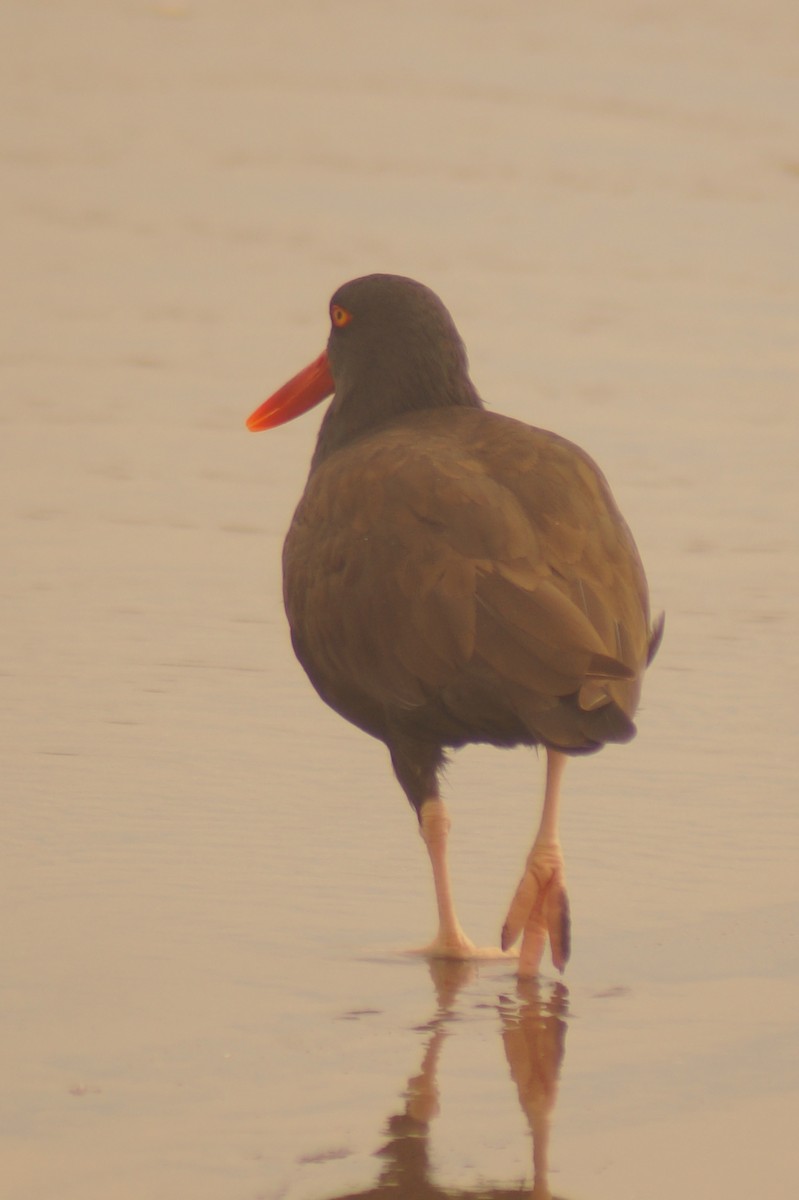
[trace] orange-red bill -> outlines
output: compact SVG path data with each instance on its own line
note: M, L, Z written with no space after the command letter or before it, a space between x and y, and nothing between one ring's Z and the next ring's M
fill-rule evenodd
M325 350L319 357L285 384L250 415L246 422L248 429L254 432L274 428L303 414L334 392L334 384Z

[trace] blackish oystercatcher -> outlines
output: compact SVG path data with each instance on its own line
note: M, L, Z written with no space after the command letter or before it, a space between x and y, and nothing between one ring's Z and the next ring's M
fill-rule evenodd
M501 947L508 950L523 932L519 974L536 974L548 934L554 965L562 971L570 954L570 920L558 826L559 783L567 758L631 739L644 670L659 645L664 621L650 625L647 584L635 543L600 470L584 451L557 435L486 410L468 374L466 351L447 309L430 289L407 278L377 273L342 285L330 302L331 331L326 351L256 410L246 422L253 432L283 424L333 394L321 425L306 487L284 544L284 600L295 653L322 699L346 719L386 744L399 782L416 812L432 864L439 919L438 933L426 954L465 958L477 953L454 913L446 854L449 817L438 792L445 749L472 744L544 746L548 762L541 824L502 930Z

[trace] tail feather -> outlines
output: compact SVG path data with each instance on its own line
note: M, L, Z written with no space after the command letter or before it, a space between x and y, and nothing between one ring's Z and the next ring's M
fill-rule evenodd
M569 754L591 753L598 750L607 742L626 743L636 735L636 726L619 705L609 697L604 704L588 710L580 708L579 693L575 693L546 703L541 698L519 697L515 706L519 716L538 741Z

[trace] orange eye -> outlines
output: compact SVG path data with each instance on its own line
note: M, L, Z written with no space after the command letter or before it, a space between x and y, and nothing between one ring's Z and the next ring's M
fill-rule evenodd
M340 328L345 326L351 321L352 317L351 313L339 305L331 305L331 320L334 326Z

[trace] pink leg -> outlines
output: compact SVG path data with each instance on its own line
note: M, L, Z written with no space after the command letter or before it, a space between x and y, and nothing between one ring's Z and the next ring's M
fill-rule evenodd
M420 822L420 831L427 848L432 867L439 921L437 937L423 952L434 957L469 958L475 954L475 946L465 935L458 921L453 902L447 856L447 839L451 823L444 802L438 797L425 802L421 809Z
M558 970L564 970L570 951L570 922L568 898L565 886L564 862L558 835L558 815L560 782L567 759L563 753L548 748L546 784L543 809L537 836L527 860L524 874L511 903L502 933L502 949L508 949L524 931L519 961L519 976L533 976L538 973L547 937L550 941L553 963Z

